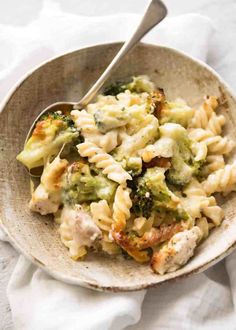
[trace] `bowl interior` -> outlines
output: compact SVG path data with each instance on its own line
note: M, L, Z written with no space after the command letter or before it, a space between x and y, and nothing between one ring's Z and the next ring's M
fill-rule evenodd
M232 249L236 239L236 220L234 206L236 202L235 193L221 200L225 213L225 219L221 227L214 230L206 241L197 249L195 257L183 268L175 272L161 276L152 273L148 265L140 265L131 260L113 259L100 255L89 255L84 261L76 262L70 259L65 248L60 241L56 226L50 217L41 216L30 212L27 205L30 198L30 189L29 178L24 168L14 159L23 146L24 140L33 120L40 111L51 103L58 101L77 101L98 77L121 46L120 43L95 46L77 51L65 55L48 62L34 71L24 80L19 84L6 103L0 117L0 159L1 163L0 182L0 207L2 225L14 245L31 260L57 278L69 282L92 288L117 291L141 289L161 282L205 269L210 265L226 255ZM171 49L155 46L140 44L126 59L113 76L112 81L121 80L133 75L146 74L160 87L164 88L168 98L173 99L180 97L186 99L189 104L194 106L200 103L204 95L210 94L220 97L223 105L221 111L227 116L227 124L225 128L225 133L230 135L232 139L236 140L236 134L234 128L236 121L236 101L227 87L211 70L188 57Z

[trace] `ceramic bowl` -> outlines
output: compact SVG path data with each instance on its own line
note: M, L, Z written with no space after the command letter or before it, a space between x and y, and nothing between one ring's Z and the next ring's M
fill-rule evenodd
M124 291L144 289L168 281L203 271L223 258L234 249L236 241L236 194L231 194L220 201L225 213L225 219L220 227L214 229L208 239L199 246L194 257L182 268L177 271L161 276L153 273L148 265L141 265L131 260L114 259L101 255L90 255L83 261L76 262L70 259L66 248L61 243L56 225L51 218L32 213L28 210L28 202L30 198L30 190L29 177L23 166L16 161L16 156L23 147L24 140L33 120L40 111L52 103L59 101L77 101L88 89L106 67L121 46L120 42L95 46L75 51L45 62L27 75L17 85L4 102L0 116L0 162L1 166L0 179L0 207L2 227L8 235L13 246L35 264L59 280L99 290ZM201 103L204 95L215 95L221 99L221 110L227 118L225 133L229 135L236 141L236 100L230 89L215 72L206 65L170 48L140 44L126 58L123 63L114 74L111 81L121 80L133 75L146 74L160 87L164 88L168 99L183 98L193 107Z

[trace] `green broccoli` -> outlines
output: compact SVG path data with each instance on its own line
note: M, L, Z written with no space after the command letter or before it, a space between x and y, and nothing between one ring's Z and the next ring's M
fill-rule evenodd
M158 224L167 223L165 224L170 224L176 221L177 222L183 220L183 221L187 221L188 220L190 216L189 215L183 208L179 207L176 208L176 209L164 207L154 207L154 209L157 214L157 218Z
M166 171L162 168L157 167L153 167L146 170L143 176L136 179L133 184L135 185L132 190L131 197L133 201L133 211L138 215L142 215L148 218L153 210L172 209L176 210L177 201L176 197L169 189L165 182L165 177L164 172Z
M154 91L155 90L155 86L153 82L150 81L149 77L144 75L139 75L141 76L132 77L132 81L128 84L126 85L126 89L130 90L131 92L140 93L145 92L150 93Z
M115 83L110 85L104 89L103 94L104 95L110 95L115 96L119 94L120 93L124 92L127 88L126 84L123 82L117 82Z
M72 204L82 203L95 201L99 200L104 199L110 202L113 200L114 195L117 185L116 183L108 179L103 175L99 172L91 170L88 165L82 162L77 161L69 166L66 173L64 178L65 182L64 187L63 198L65 203Z
M171 138L175 142L173 154L171 161L171 167L168 171L167 175L167 179L170 183L178 185L185 185L191 180L192 176L197 174L202 163L203 162L195 162L194 157L191 147L192 143L188 136L185 128L178 124L172 123L168 123L163 125L159 127L161 137Z
M176 185L184 185L188 183L191 179L194 173L194 168L186 163L183 159L181 155L177 149L171 161L172 167L168 170L167 177L168 182L169 182Z
M148 77L144 75L139 75L141 76L132 77L132 81L128 83L120 82L118 82L114 84L112 84L106 88L105 89L103 93L105 95L111 95L115 96L125 91L126 90L130 90L131 92L138 93L146 92L150 93L154 91L155 87L154 83L150 81L149 77Z
M153 198L152 194L148 191L147 187L143 186L138 186L134 193L132 190L131 197L133 205L132 207L132 211L139 216L143 216L147 218L149 218L151 214L153 207Z
M101 109L96 110L94 113L94 117L96 125L98 129L101 133L105 133L111 130L116 128L121 127L127 124L129 120L129 114L125 108L120 108L116 107L112 106L114 107L105 108L101 110Z
M50 112L42 116L38 121L31 136L24 146L24 150L17 156L17 159L30 169L37 167L42 166L48 157L56 155L60 150L64 144L67 144L79 138L79 131L75 127L73 122L71 118L62 114L63 113L59 112Z

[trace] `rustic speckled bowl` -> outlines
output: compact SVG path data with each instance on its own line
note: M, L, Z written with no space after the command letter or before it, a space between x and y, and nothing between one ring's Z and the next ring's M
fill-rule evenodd
M153 273L148 265L140 265L131 260L114 259L100 255L89 255L85 261L77 262L70 259L67 253L67 249L61 243L56 226L50 217L43 217L28 210L28 203L30 196L29 178L23 166L16 161L15 157L23 147L25 137L33 120L40 111L50 104L57 101L77 101L82 96L98 77L111 60L120 47L121 43L114 43L95 46L83 49L58 57L43 64L27 75L14 89L4 103L0 119L1 168L0 177L0 207L2 227L8 235L11 242L16 248L35 264L43 269L56 278L66 282L101 290L122 291L137 290L150 287L160 283L179 278L195 273L203 271L226 256L235 248L236 238L236 195L232 194L220 201L225 211L225 219L221 226L213 230L209 238L197 249L196 254L187 265L175 272L161 276ZM236 140L236 100L229 88L216 73L206 65L170 48L140 44L126 59L113 76L112 81L119 80L133 75L146 74L160 87L164 88L168 98L183 97L191 105L196 105L200 103L204 95L209 94L219 96L222 104L221 111L227 116L227 124L224 132L230 135L232 139Z

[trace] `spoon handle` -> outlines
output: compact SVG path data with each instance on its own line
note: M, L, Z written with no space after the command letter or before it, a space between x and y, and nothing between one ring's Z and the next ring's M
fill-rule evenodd
M136 30L129 40L126 41L119 51L105 70L99 78L95 83L80 101L76 104L74 106L75 109L82 108L84 107L93 99L104 83L109 77L114 70L120 63L125 55L139 42L142 37L156 25L161 21L162 21L167 14L167 9L163 3L159 0L151 0L147 8L143 17Z

